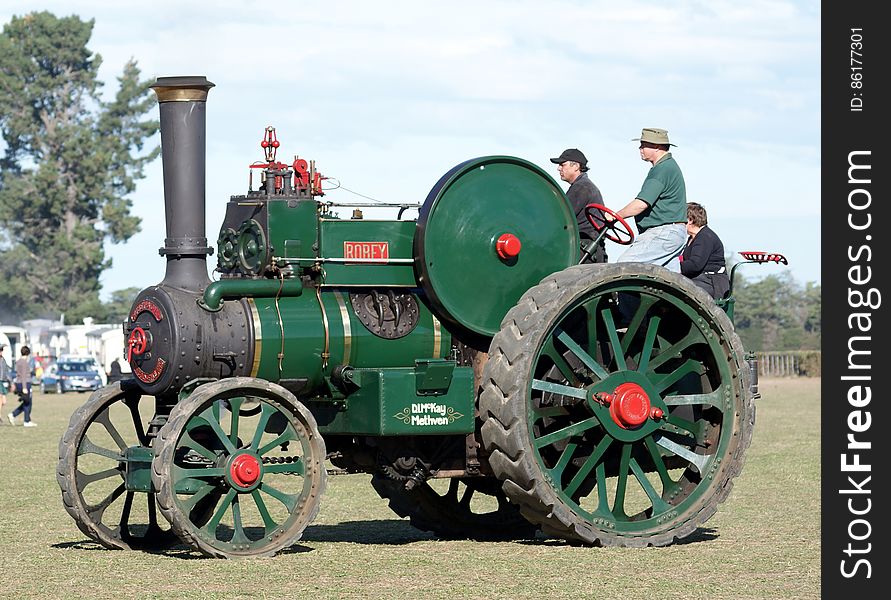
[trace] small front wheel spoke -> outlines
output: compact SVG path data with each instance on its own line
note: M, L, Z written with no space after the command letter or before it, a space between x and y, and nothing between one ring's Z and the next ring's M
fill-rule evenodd
M215 532L229 508L234 501L238 493L234 490L230 489L217 508L216 512L214 514L203 528L208 533L215 536Z
M297 496L283 492L274 487L267 482L263 481L258 489L279 501L290 511L292 511L296 508Z
M255 489L251 492L251 496L264 523L265 530L264 533L268 533L276 527L277 523L273 520L267 507L259 491Z

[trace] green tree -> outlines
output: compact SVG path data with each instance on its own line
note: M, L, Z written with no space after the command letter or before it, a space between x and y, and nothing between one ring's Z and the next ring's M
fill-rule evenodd
M134 301L142 289L138 287L131 287L113 292L108 302L103 303L101 310L96 313L96 318L99 322L115 324L123 322L128 316Z
M803 287L796 282L788 272L781 275L772 275L750 283L738 274L734 291L735 303L735 325L746 349L755 351L814 350L820 348L821 323L821 288L817 283L809 282Z
M102 248L106 239L118 244L139 232L139 219L131 214L131 202L127 197L144 174L144 166L158 155L159 147L145 148L145 141L158 131L158 122L143 117L156 103L134 60L129 61L118 78L119 88L112 100L102 100L102 84L97 78L101 57L86 48L95 22L74 16L59 18L46 11L13 17L0 34L0 128L5 146L0 162L0 304L17 308L18 318L64 314L73 322L101 311L99 276L112 264Z

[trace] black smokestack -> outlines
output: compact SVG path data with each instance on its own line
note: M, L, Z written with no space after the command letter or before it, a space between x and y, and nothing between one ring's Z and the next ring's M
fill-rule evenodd
M165 246L158 251L168 259L163 284L190 291L201 292L210 282L207 273L206 256L212 253L205 236L205 187L206 101L209 89L215 85L202 76L159 77L152 87L159 101L162 160L165 202L166 232Z

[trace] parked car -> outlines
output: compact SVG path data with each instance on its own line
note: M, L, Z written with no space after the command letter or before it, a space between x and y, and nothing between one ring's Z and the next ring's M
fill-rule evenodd
M62 354L57 360L61 362L85 362L99 373L102 380L102 384L103 386L107 384L107 374L95 356L76 354Z
M82 360L59 360L44 371L40 384L40 389L42 393L53 392L60 394L71 391L86 392L95 390L102 386L102 380L99 370L86 361Z

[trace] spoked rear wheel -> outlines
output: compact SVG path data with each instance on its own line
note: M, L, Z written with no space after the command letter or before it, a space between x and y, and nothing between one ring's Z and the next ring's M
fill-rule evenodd
M545 533L591 544L625 546L663 546L688 535L713 515L739 473L753 432L754 408L742 346L728 318L703 291L682 276L651 264L628 263L607 265L578 265L555 274L527 292L507 315L491 344L480 403L484 423L482 433L494 472L504 481L504 490L530 521L540 524Z
M161 510L181 539L209 556L224 558L270 556L296 542L318 511L326 481L325 446L312 415L291 393L276 384L256 379L239 377L204 384L175 406L156 440L156 455L152 465L152 476Z
M398 515L409 518L412 525L420 530L433 532L437 536L444 539L501 540L510 539L526 539L534 537L536 528L521 515L518 506L509 502L497 480L477 478L454 478L446 480L430 480L418 484L410 490L405 489L405 481L394 480L376 472L372 479L372 486L382 498L389 500L389 506Z
M154 494L149 491L141 492L127 491L124 477L126 460L142 454L145 460L144 470L146 489L149 483L150 442L147 436L148 423L154 414L154 397L143 396L140 389L130 381L111 384L94 392L88 401L73 413L69 425L60 443L57 476L65 509L72 516L81 532L110 549L163 549L179 541L163 520L159 523Z

